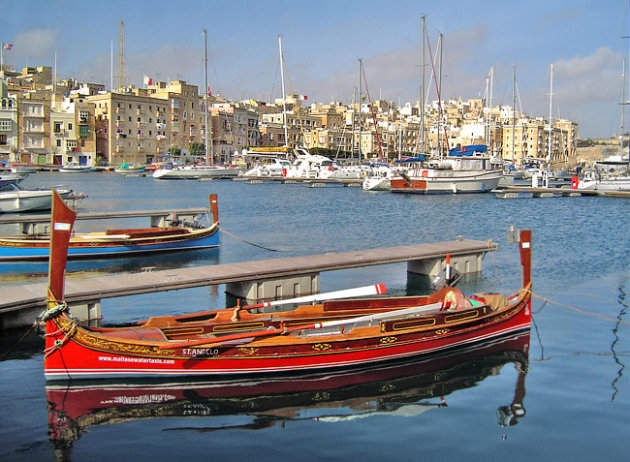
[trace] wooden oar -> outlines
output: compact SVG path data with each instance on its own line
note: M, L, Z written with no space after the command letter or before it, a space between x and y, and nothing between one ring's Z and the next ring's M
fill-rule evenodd
M381 295L386 293L386 288L384 284L373 285L318 294L268 302L256 304L239 306L231 308L236 311L253 309L271 306L276 306L285 304L300 303L306 303L314 301L329 300L343 298L353 298L372 295ZM214 310L198 313L194 313L178 316L179 320L192 317L197 317L217 313ZM144 322L143 320L140 324Z
M421 313L442 308L442 302L411 307L392 311L361 316L352 318L314 323L289 327L285 327L234 334L222 336L218 338L194 340L190 341L164 344L157 347L160 349L182 348L196 346L202 346L212 347L219 346L234 342L238 340L249 341L255 338L278 335L301 330L318 329L365 322L369 322Z
M242 309L251 309L297 303L306 303L316 301L344 298L351 298L372 295L381 295L386 293L386 288L384 284L377 284L373 285L324 293L298 297L289 299L279 300L243 306Z

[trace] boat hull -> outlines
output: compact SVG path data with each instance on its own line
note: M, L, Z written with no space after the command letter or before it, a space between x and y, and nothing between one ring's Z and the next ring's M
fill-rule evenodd
M0 213L16 213L30 211L41 211L50 210L52 205L52 196L50 190L18 190L7 192L0 192ZM69 197L71 190L65 190L63 191L58 191L63 198Z
M362 187L364 191L391 191L391 179L386 177L365 177L362 183Z
M152 239L120 239L116 240L94 239L84 239L79 236L71 239L68 249L68 259L74 259L103 258L124 255L171 251L194 250L218 247L220 243L220 237L217 225L205 230L198 230L188 234L182 234L164 238L156 237ZM0 261L48 260L49 255L49 241L44 239L0 239Z
M233 178L238 176L241 171L239 168L228 168L217 166L213 167L210 166L206 167L184 167L172 169L158 169L153 172L152 177L158 179L191 179L214 178L218 179L227 178Z
M47 332L53 333L46 340L47 354L45 362L45 375L47 380L162 377L184 377L287 373L357 367L389 361L406 359L453 349L530 329L531 315L529 291L524 290L504 309L493 311L488 306L450 312L441 312L435 315L391 320L370 328L370 333L364 336L346 335L342 333L311 335L292 334L241 342L221 342L190 346L156 340L154 329L133 332L129 340L97 333L78 327L67 316L60 316L48 321Z
M395 177L391 179L391 191L397 193L436 194L482 193L491 191L497 187L503 176L500 171L491 171L491 172L468 174L461 172L454 174L444 174L444 176L430 176L430 173L425 176L421 176Z

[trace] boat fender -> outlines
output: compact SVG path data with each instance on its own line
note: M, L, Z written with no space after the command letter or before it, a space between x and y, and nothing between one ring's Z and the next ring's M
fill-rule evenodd
M41 319L45 322L54 318L58 316L62 313L66 311L68 307L66 303L61 303L61 304L54 306L50 308L45 311Z

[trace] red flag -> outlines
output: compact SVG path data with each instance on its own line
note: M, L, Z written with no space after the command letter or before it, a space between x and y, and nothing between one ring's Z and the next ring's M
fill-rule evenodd
M211 89L209 85L207 88L207 95L210 96L211 96Z

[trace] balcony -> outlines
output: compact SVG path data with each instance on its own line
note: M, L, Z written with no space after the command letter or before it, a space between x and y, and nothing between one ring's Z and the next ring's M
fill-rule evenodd
M43 127L26 126L23 130L24 133L42 134L46 133L45 132Z

